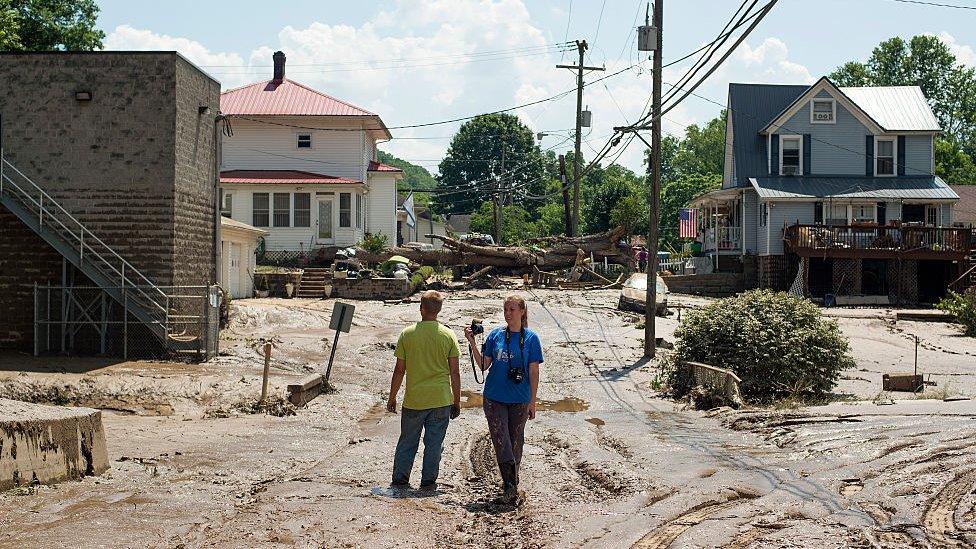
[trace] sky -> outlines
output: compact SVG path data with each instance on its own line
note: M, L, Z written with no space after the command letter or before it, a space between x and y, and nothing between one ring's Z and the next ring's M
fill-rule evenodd
M396 0L374 1L292 0L288 2L170 0L166 2L100 0L99 27L106 33L105 50L176 50L220 81L224 90L271 78L271 54L278 49L287 54L286 77L378 114L389 127L406 126L449 120L534 102L575 89L575 73L554 66L577 61L575 45L567 52L561 43L587 40L586 65L606 67L606 71L587 74L588 82L630 67L585 89L584 102L593 114L593 127L584 131L583 157L588 158L606 142L614 128L634 121L646 110L651 92L650 60L636 49L634 28L643 21L647 2L631 0ZM667 134L681 136L689 124L703 124L720 113L730 82L809 84L849 60L865 61L878 43L893 36L936 35L951 47L960 62L976 67L976 0L931 0L975 9L958 9L889 0L782 0L697 92L706 99L690 96L665 116L662 127ZM740 5L739 0L670 0L664 5L663 58L666 63L692 52L715 37ZM379 148L435 172L460 122L392 130L394 139ZM562 154L572 148L572 128L575 118L575 92L514 111L533 131L546 133L539 146ZM641 142L609 157L636 171L643 172ZM663 82L675 84L695 58L664 69Z

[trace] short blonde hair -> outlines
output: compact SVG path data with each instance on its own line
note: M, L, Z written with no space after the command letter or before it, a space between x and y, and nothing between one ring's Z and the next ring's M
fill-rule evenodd
M434 315L438 314L441 310L444 299L443 295L439 292L434 290L427 290L421 296L420 305L423 310Z

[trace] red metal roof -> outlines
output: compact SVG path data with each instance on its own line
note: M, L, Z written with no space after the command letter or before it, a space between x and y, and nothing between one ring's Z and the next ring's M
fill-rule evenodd
M375 161L370 161L368 168L368 171L385 172L403 172L403 170L399 168L385 164Z
M378 116L370 112L285 78L280 82L269 80L226 91L221 94L220 108L222 113L230 115L289 115L312 116Z
M310 172L294 170L231 170L220 172L220 183L257 184L359 184L361 181Z

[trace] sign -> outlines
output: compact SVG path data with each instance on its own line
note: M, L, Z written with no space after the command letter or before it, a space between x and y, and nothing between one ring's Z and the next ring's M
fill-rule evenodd
M414 209L414 202L413 193L411 192L404 201L402 206L405 210L406 214L406 222L409 227L414 228L416 225L416 217Z
M339 331L349 333L351 326L352 319L354 314L355 306L350 304L335 302L330 322L330 330Z

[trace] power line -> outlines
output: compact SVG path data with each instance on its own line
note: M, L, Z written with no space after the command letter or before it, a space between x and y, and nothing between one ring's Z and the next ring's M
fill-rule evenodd
M940 7L961 9L976 10L976 6L972 6L958 5L948 4L918 0L891 0L896 2L912 4Z

